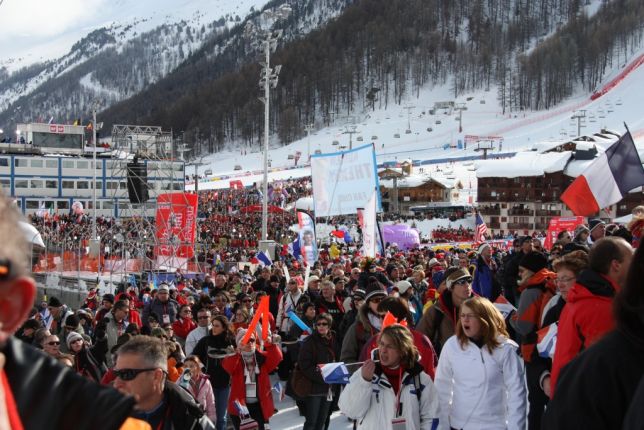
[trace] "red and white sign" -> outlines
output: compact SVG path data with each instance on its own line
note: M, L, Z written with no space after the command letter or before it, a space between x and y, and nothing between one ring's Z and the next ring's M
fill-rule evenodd
M157 238L160 244L156 250L156 255L160 256L184 258L192 258L194 255L194 250L198 197L196 194L182 193L170 193L157 196L156 229Z
M553 217L550 221L546 237L544 243L544 247L549 250L550 250L552 246L557 240L557 236L560 232L565 230L568 231L573 232L577 226L584 223L584 216L578 216L576 217Z

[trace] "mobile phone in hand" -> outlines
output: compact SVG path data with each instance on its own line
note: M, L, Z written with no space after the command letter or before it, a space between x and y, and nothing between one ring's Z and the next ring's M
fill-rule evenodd
M371 360L375 362L379 362L380 360L379 350L380 349L376 348L371 351Z

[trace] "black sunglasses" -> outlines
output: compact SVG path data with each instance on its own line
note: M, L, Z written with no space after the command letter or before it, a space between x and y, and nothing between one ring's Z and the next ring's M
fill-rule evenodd
M124 381L130 381L136 378L140 373L157 370L157 368L145 368L143 369L113 369L113 373L115 377L119 378Z
M318 326L327 326L329 325L328 322L319 322L315 324Z
M47 345L51 346L55 345L59 345L62 343L59 341L51 341L53 342L48 342Z

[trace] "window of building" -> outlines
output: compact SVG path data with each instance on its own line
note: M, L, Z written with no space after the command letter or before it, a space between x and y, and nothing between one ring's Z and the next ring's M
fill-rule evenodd
M77 189L89 189L89 185L88 181L87 181L82 180L77 182Z
M173 186L175 191L182 191L183 189L184 188L182 183L174 183Z
M15 187L18 188L28 188L29 184L27 183L30 181L21 179L19 180L15 180Z
M33 159L35 160L31 160L31 167L36 168L42 168L43 166L43 160Z
M122 190L126 190L127 188L127 183L125 182L119 182L119 188Z
M89 165L90 164L86 161L77 161L77 168L80 169L88 169Z
M63 160L63 168L68 169L72 168L71 169L75 168L75 164L73 160Z
M29 165L29 161L28 159L20 158L16 158L15 157L14 162L15 167L28 167Z
M63 181L62 184L62 188L65 189L73 189L75 188L75 184L74 181Z
M8 167L9 165L9 159L7 158L0 158L0 167Z
M45 167L48 168L57 168L58 166L58 160L45 160Z
M45 187L49 189L57 189L58 187L58 181L56 180L46 180L45 183Z
M38 188L42 189L43 187L43 181L41 180L31 180L30 184L30 188L34 189Z
M10 179L0 179L0 186L2 186L4 188L10 188Z
M57 204L57 208L60 209L69 209L69 202L67 201L58 201Z
M114 208L114 206L113 202L109 201L104 201L102 204L102 208L105 209L110 209L110 210Z
M35 200L26 200L26 209L39 209L39 201Z

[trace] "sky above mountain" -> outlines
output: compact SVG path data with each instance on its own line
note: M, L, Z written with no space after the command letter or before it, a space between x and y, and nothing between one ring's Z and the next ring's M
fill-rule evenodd
M253 7L258 10L267 0L58 0L54 1L32 0L0 0L0 17L5 24L0 36L0 66L5 65L11 70L15 70L18 66L58 57L67 53L73 44L93 30L116 23L125 25L135 23L137 32L144 32L166 22L176 22L182 20L198 19L205 23L218 19L229 14L233 16L239 15L243 19Z

